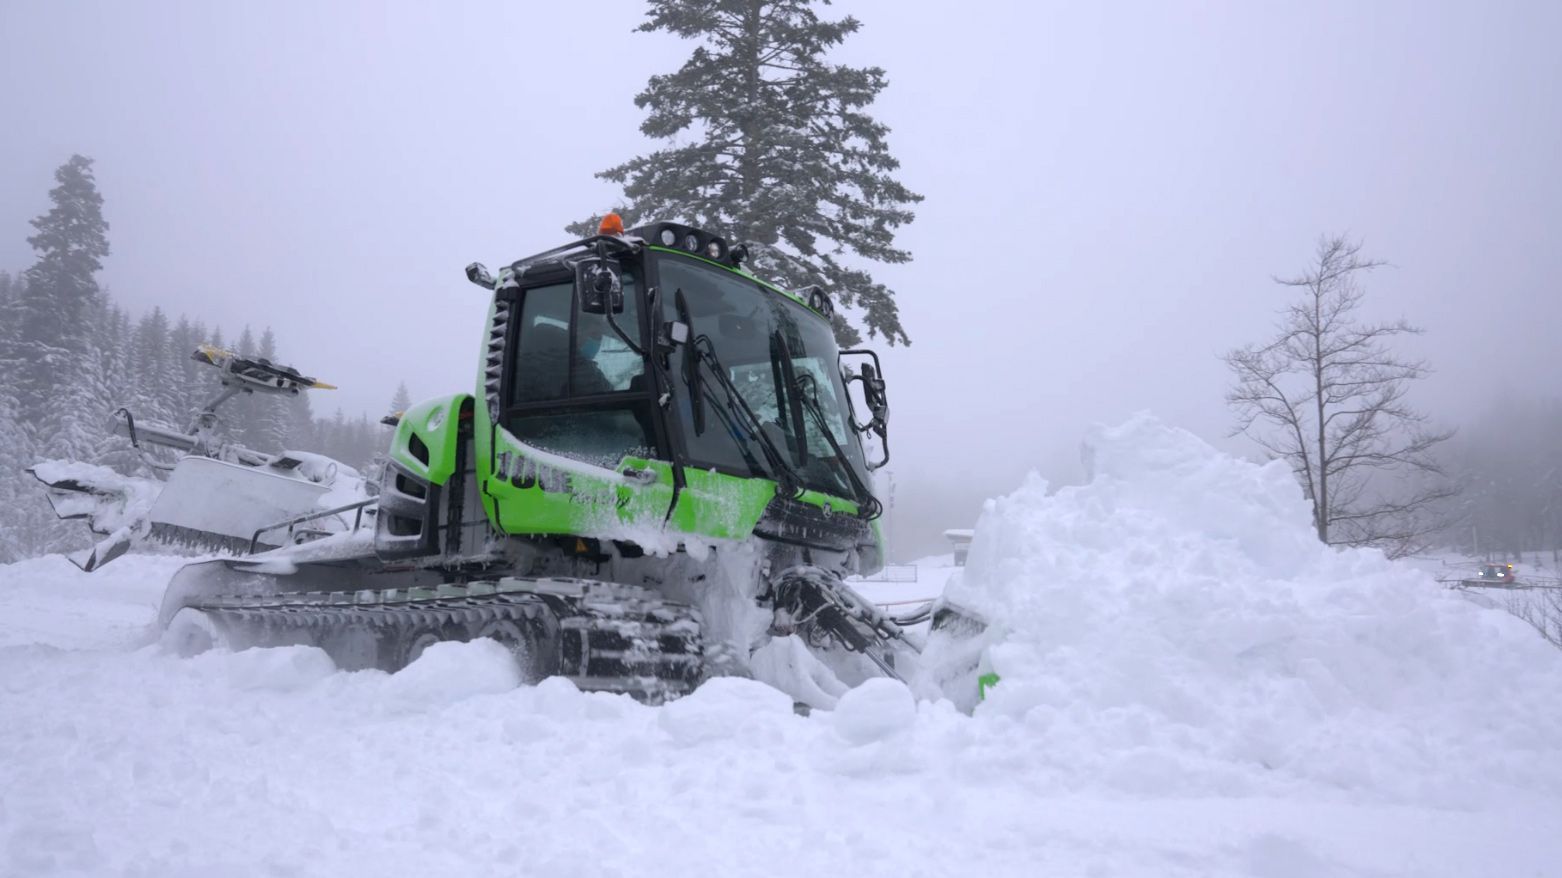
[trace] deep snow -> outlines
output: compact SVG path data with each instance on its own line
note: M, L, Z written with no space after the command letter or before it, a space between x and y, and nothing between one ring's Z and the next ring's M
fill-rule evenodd
M879 679L846 694L835 711L796 717L786 696L751 681L724 678L662 709L577 691L560 679L518 689L505 653L490 642L439 645L401 674L338 672L322 652L300 647L176 658L159 649L147 627L176 558L131 555L88 577L56 557L0 567L0 874L275 875L437 874L616 875L1555 875L1562 864L1562 656L1516 619L1449 594L1423 573L1368 552L1329 552L1310 539L1304 502L1284 469L1226 459L1190 435L1142 417L1088 437L1091 482L1052 493L1036 478L985 510L965 573L948 576L949 592L998 621L990 660L1004 679L971 717L944 703L913 702L904 686ZM876 600L914 586L874 586Z

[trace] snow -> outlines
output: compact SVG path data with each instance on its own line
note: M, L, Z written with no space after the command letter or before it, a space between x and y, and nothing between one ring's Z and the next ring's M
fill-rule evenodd
M1562 655L1509 614L1480 611L1410 566L1392 564L1376 551L1335 551L1320 546L1308 532L1308 508L1283 464L1256 466L1217 455L1198 438L1142 417L1115 429L1100 428L1087 441L1090 483L1049 494L1039 478L986 508L965 576L951 585L951 596L1010 629L990 658L1002 681L983 708L1022 721L1036 732L1060 778L1072 785L1106 777L1123 787L1158 793L1269 794L1306 785L1338 791L1367 791L1386 800L1447 805L1562 790Z
M1423 573L1370 552L1331 552L1311 541L1300 495L1284 470L1226 459L1192 436L1142 417L1088 437L1091 482L1050 493L1038 478L985 509L966 569L932 558L914 584L868 584L900 598L945 579L950 593L995 620L989 659L1003 679L971 716L879 678L840 694L834 710L797 716L790 696L750 679L720 678L673 704L653 709L619 696L582 693L560 678L518 688L507 653L492 642L435 645L403 673L339 672L322 652L304 646L177 657L147 627L178 559L132 555L89 577L56 556L0 567L0 874L259 875L415 874L580 876L841 874L860 875L1428 876L1557 874L1562 850L1562 656L1517 620L1449 593ZM805 654L788 638L767 646L764 661L803 662Z
M107 534L129 527L148 513L161 489L161 483L153 479L125 476L107 467L75 461L47 460L34 463L30 468L41 483L48 485L71 481L96 489L101 495L63 490L51 492L51 501L57 515L86 515L92 528L101 533Z

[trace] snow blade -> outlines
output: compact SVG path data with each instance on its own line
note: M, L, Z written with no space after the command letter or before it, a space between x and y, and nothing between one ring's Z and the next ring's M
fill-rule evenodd
M835 572L815 566L800 565L783 570L770 579L776 605L771 628L771 635L784 636L816 629L849 651L863 654L885 675L901 681L904 677L895 667L893 653L903 645L914 652L916 648L907 641L900 625L852 589Z
M934 632L940 632L951 638L963 639L980 637L989 627L989 623L980 614L949 601L940 600L933 606L931 626Z
M969 713L984 696L986 688L996 679L990 677L991 668L986 665L986 649L994 641L995 631L981 614L941 598L930 607L931 627L922 655L924 669L936 687L961 710Z
M169 539L180 539L246 552L257 531L302 513L312 512L328 490L324 485L258 468L202 457L188 456L179 461L149 514L153 529ZM279 534L262 534L262 544L271 547L278 545Z
M90 573L127 552L133 543L134 530L130 525L119 529L90 548L69 553L66 558L83 571Z
M158 482L147 479L123 476L106 467L60 460L41 461L25 470L47 487L46 495L55 514L62 520L85 520L91 531L102 536L115 535L145 516L159 490Z
M318 511L320 500L331 490L328 485L310 480L290 457L295 466L285 468L248 466L191 454L180 459L165 482L121 475L106 467L65 461L44 461L27 470L47 487L47 496L56 515L65 520L84 520L93 533L104 537L91 547L69 554L70 561L89 573L129 551L138 542L149 541L199 552L222 551L247 554L252 548L271 549L286 541L287 532L271 527L300 515ZM315 530L346 530L348 525L334 519L314 522Z

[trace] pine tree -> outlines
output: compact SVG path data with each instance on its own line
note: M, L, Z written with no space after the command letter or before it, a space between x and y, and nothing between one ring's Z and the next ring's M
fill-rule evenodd
M20 310L20 300L23 285L21 280L6 272L0 271L0 363L8 367L6 375L15 375L11 369L15 364L15 353L13 349L19 340ZM9 389L14 388L15 381L0 382L0 389Z
M236 444L258 448L254 428L259 409L253 393L241 393L222 405L220 412L226 439ZM257 356L257 346L251 328L246 324L233 349L238 355L251 358Z
M143 377L137 372L132 332L128 315L106 297L94 320L93 348L90 359L94 367L89 374L91 381L89 392L94 401L95 415L103 429L95 444L90 460L128 474L145 474L144 461L126 436L113 432L108 426L110 415L123 407L135 412Z
M28 523L24 511L33 512L24 495L29 488L27 477L23 473L24 468L34 462L29 434L19 420L15 393L11 382L0 381L0 563L8 563L31 554L27 531ZM4 333L4 325L0 322L0 333Z
M250 440L258 450L273 453L284 449L288 439L288 399L282 396L266 394L255 397L252 404L254 411L253 421L249 426ZM257 350L258 357L275 363L277 355L275 336L271 328L267 327L262 334Z
M909 206L923 200L892 177L900 163L887 151L888 128L866 112L887 81L881 67L856 68L828 62L824 54L861 27L854 17L825 22L814 11L815 0L651 0L642 32L665 31L699 43L678 72L653 76L634 102L649 113L640 128L646 136L673 144L597 174L624 187L624 220L683 220L748 244L753 272L795 290L815 284L829 290L839 304L859 312L870 336L881 335L890 343L908 343L891 290L860 267L860 262L905 263L911 254L894 246L894 231L914 218ZM835 330L844 345L860 342L859 332L838 315ZM570 226L568 231L581 236L595 231L595 220Z
M398 417L405 412L411 405L411 400L409 392L404 381L398 383L397 388L389 404L387 415ZM378 438L382 447L387 446L395 431L395 427L382 425L378 433Z
M390 409L391 413L400 413L404 412L411 407L411 398L407 387L404 381L398 383L397 389L390 404Z
M49 192L53 206L49 212L30 221L37 233L27 239L39 258L25 273L25 288L17 304L18 336L9 373L15 376L20 417L26 423L40 424L46 414L60 409L67 386L81 379L81 364L90 343L89 319L101 296L95 275L110 250L106 236L108 225L102 216L102 198L96 189L91 160L76 154L54 173L58 185Z
M169 342L176 385L174 397L175 426L185 427L199 406L203 404L210 380L198 371L204 368L191 357L198 345L206 342L204 325L199 323L193 324L182 314L170 333Z
M411 398L407 387L404 381L398 383L397 388L389 405L388 413L398 415L404 412L411 407Z
M15 281L9 272L0 270L0 315L5 315L19 290ZM0 320L0 334L5 333L10 321Z
M135 381L135 412L137 416L176 426L184 414L180 411L179 374L174 358L174 351L168 319L158 306L149 313L144 315L138 323L132 340L131 371Z
M320 435L314 420L309 392L306 391L288 399L284 410L285 420L285 447L289 449L311 451L323 453Z

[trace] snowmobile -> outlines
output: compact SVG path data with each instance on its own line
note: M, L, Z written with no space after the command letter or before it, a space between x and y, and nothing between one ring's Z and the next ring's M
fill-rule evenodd
M490 299L475 391L426 400L399 415L383 473L357 503L280 517L257 531L279 534L281 548L190 564L172 578L158 617L180 651L298 643L322 646L341 667L398 670L436 642L491 637L512 649L527 682L562 674L584 690L623 692L652 703L683 695L714 674L754 674L814 706L829 706L844 689L874 674L901 678L925 695L950 694L967 706L977 695L983 619L941 600L892 616L852 590L844 580L882 568L881 505L870 488L872 472L889 462L887 387L875 352L838 349L832 330L833 304L825 290L786 291L746 271L747 248L693 226L660 221L628 230L610 213L596 234L516 261L493 274L476 262L465 273ZM346 529L317 528L318 520L353 514Z

